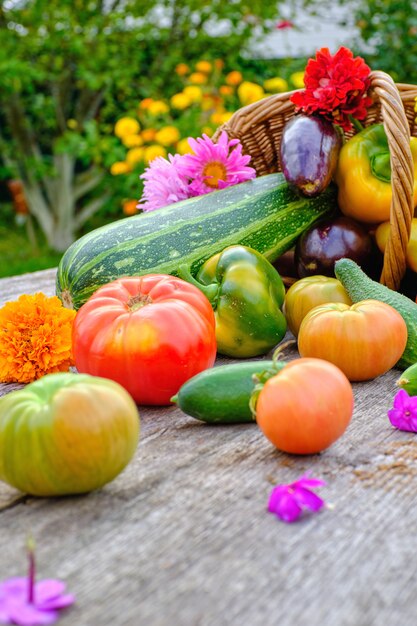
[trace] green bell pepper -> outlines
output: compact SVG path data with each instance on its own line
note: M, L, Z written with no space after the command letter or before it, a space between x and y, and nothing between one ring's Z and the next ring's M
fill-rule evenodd
M265 354L281 341L286 331L286 320L281 310L284 301L285 287L279 274L266 258L253 249L239 245L229 247L212 257L202 266L195 280L187 266L181 266L178 273L180 277L198 287L209 299L214 309L216 321L216 336L218 353L232 357L247 358Z

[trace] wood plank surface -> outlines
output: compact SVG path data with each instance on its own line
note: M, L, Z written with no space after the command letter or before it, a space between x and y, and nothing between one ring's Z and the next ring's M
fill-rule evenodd
M354 385L355 411L346 435L320 455L297 457L278 452L264 437L256 425L208 426L186 416L178 408L141 408L141 437L134 460L116 480L97 492L85 496L51 499L27 497L4 485L0 486L0 579L25 573L24 539L30 531L37 543L39 577L62 577L77 597L77 604L62 615L59 624L83 626L412 626L417 623L417 595L414 588L417 571L417 442L415 435L393 430L386 416L396 390L397 369L373 381ZM328 482L320 493L332 506L289 526L265 511L269 494L274 484L291 482L308 469ZM0 281L0 304L24 293L54 293L54 269ZM0 384L0 396L19 386Z

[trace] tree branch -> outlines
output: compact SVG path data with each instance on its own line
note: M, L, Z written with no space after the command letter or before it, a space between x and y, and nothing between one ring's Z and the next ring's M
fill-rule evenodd
M104 173L105 172L98 170L96 166L93 166L87 171L77 175L75 180L74 191L74 200L77 201L83 196L97 187L104 177Z
M110 194L104 194L98 198L96 198L84 206L76 216L75 215L74 224L75 230L77 230L91 217L100 209L107 200L111 198Z

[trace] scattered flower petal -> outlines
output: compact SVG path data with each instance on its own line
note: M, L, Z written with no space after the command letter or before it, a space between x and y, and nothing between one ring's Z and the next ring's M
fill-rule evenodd
M76 598L71 594L65 594L65 583L52 579L40 581L34 584L34 600L30 603L28 593L30 581L28 577L15 577L0 583L0 622L7 624L15 624L25 626L41 624L53 624L58 618L58 611L73 604Z
M275 514L285 522L291 523L297 520L301 515L304 509L309 509L315 512L320 510L325 504L323 499L313 492L312 489L323 486L327 483L319 479L309 477L309 474L305 474L293 483L276 486L271 493L268 504L268 511Z
M410 396L404 389L400 389L397 393L394 399L393 408L388 411L388 416L391 423L394 427L400 430L413 432L417 432L417 396Z

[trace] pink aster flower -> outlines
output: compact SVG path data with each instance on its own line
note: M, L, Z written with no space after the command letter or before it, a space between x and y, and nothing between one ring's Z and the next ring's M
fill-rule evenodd
M162 157L157 157L151 161L149 165L141 176L144 181L144 188L142 197L137 207L144 211L151 211L188 198L192 195L189 187L187 178L180 173L179 168L179 163L183 157L179 154L173 155L169 154L169 160Z
M388 411L388 416L391 423L397 429L405 431L417 432L417 396L409 396L407 392L403 389L400 389L395 396L392 409Z
M207 135L203 134L202 138L197 139L189 138L188 142L194 153L184 155L178 165L180 173L191 180L189 187L194 196L205 194L216 189L220 189L255 178L256 170L247 166L251 159L249 155L242 155L242 147L238 139L229 140L224 130L215 144Z
M323 500L311 490L324 485L327 483L319 479L309 477L309 474L305 474L296 481L289 484L277 485L271 493L268 505L268 511L275 514L283 521L289 523L296 521L302 513L304 508L310 509L312 511L319 511L325 504Z
M47 579L35 583L35 567L34 550L32 545L28 545L29 567L29 573L27 577L14 577L0 583L0 623L27 626L45 625L54 623L58 618L58 611L72 604L76 600L72 594L65 594L65 584L59 580Z

